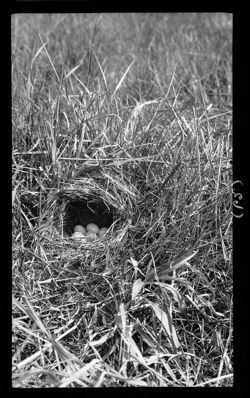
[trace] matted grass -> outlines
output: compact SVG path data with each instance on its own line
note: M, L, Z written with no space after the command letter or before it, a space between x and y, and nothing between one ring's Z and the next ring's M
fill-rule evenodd
M32 387L197 386L233 386L232 218L232 85L231 50L232 18L230 14L20 14L12 17L13 182L13 387ZM110 228L103 239L75 242L70 238L75 224L92 222Z

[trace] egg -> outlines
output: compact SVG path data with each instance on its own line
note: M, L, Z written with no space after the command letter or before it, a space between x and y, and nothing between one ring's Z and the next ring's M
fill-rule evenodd
M99 232L99 228L96 224L92 223L89 223L86 227L87 232L92 232L96 234Z
M89 240L93 240L97 238L97 234L91 231L88 231L86 234L87 239Z
M102 237L105 235L108 230L108 228L104 227L102 227L99 231L99 236Z
M73 233L71 237L72 238L75 240L81 240L85 237L84 236L81 232L77 232L77 231Z
M86 233L86 229L81 225L76 225L74 228L74 232L81 232L84 236Z

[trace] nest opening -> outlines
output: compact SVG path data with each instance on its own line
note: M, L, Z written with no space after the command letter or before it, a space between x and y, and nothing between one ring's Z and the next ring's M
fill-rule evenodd
M85 227L90 223L94 223L100 228L105 227L109 228L114 221L114 209L108 208L106 204L100 200L98 201L91 201L84 199L74 199L68 201L65 207L64 220L63 227L64 233L69 234L73 234L75 225L82 225Z

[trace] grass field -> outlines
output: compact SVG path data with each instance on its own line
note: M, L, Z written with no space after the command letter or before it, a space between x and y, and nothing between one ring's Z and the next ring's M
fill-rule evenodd
M133 386L220 387L233 385L232 200L232 14L138 14L17 14L12 16L12 138L13 145L12 217L12 276L13 310L12 327L13 387L31 388L52 387L126 387ZM70 237L73 226L85 213L89 218L92 213L110 229L104 238L97 241L74 242Z

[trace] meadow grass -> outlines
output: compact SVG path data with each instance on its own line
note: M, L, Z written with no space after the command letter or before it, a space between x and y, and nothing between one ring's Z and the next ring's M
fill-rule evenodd
M187 386L233 386L232 219L232 16L228 14L189 14L18 14L12 16L12 101L13 181L12 200L13 214L12 265L13 315L12 327L13 387L26 388L54 387ZM113 223L104 244L77 245L64 236L63 225L65 214L59 207L61 195L70 202L87 196L98 198L111 206Z

